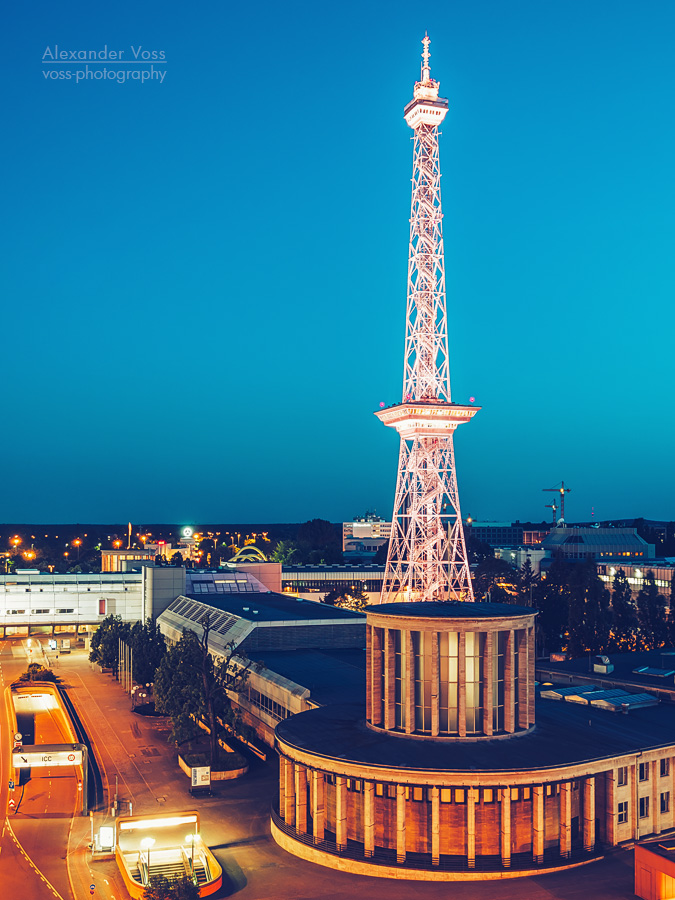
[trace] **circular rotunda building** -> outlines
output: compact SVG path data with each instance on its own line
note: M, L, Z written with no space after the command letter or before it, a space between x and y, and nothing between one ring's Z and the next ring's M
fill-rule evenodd
M603 847L631 837L635 819L645 810L628 800L640 792L652 798L652 817L642 832L662 830L674 824L658 807L658 794L672 783L673 738L664 739L664 722L652 715L666 710L640 709L625 716L579 704L539 700L535 723L534 640L535 610L514 605L458 602L400 602L367 608L366 710L362 705L327 706L293 716L277 725L276 742L280 760L279 801L272 815L272 832L277 843L296 856L337 869L378 876L431 880L462 880L509 877L579 865L602 855Z

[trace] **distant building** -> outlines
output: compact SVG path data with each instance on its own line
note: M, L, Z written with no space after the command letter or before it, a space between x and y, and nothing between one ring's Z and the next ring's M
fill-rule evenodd
M375 514L367 513L362 517L358 517L350 522L344 522L342 527L343 535L343 553L345 558L364 559L373 558L381 546L388 544L391 534L392 523L383 519Z
M500 522L479 522L467 519L466 528L467 538L476 540L494 547L513 546L518 546L524 543L524 528L520 523Z
M143 563L153 564L157 553L152 549L147 549L130 549L126 550L110 549L105 549L101 551L101 569L102 573L123 572L131 571Z
M542 542L542 546L547 552L547 557L574 560L624 559L637 561L648 560L654 557L654 546L646 543L637 533L635 528L556 527L552 529Z
M545 550L538 546L522 546L518 547L498 547L494 549L495 557L503 560L518 569L522 568L529 559L534 572L538 574L540 570L541 563L545 556Z
M378 602L386 567L374 564L346 565L310 565L284 566L281 575L282 591L295 594L304 598L319 601L332 589L360 589L368 596L369 602Z
M654 573L655 583L659 593L669 600L671 596L673 579L675 578L675 560L648 560L643 563L627 562L619 558L608 562L597 562L597 571L600 578L612 591L614 578L619 568L623 571L633 592L639 592L643 586L645 578L649 572Z

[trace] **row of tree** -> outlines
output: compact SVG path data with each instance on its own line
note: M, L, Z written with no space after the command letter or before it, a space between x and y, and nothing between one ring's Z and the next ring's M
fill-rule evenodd
M565 651L574 657L587 653L620 652L656 649L665 645L675 645L675 578L672 584L670 602L659 592L653 572L648 571L638 592L633 592L624 571L619 568L614 575L611 592L598 575L595 561L579 563L555 559L544 579L535 574L529 561L519 570L502 561L486 557L479 562L475 575L474 587L477 599L488 599L494 602L508 602L535 607L539 612L537 626L540 651Z
M120 641L131 648L132 679L139 684L153 683L155 710L171 718L172 726L171 738L179 745L204 734L201 724L205 724L209 730L209 747L211 763L214 768L219 756L219 742L228 731L246 739L252 737L251 730L247 728L229 701L228 691L238 692L243 688L252 670L258 669L260 664L254 663L232 643L227 644L223 655L215 661L208 649L210 625L208 614L201 621L203 631L200 639L194 631L185 629L179 641L169 648L157 624L151 619L130 625L117 616L108 615L92 636L89 660L118 673Z

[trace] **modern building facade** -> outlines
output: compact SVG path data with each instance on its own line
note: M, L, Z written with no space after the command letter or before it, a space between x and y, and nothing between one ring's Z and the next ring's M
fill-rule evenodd
M381 592L385 569L384 565L368 564L346 565L308 565L284 566L281 575L282 590L305 598L320 601L330 590L361 590L368 596L369 602L377 602Z
M597 571L601 580L612 590L615 575L619 570L623 571L633 592L639 592L644 585L646 576L651 572L654 576L658 592L670 602L673 595L673 581L675 577L675 560L649 559L642 563L627 561L620 557L609 562L597 562Z
M379 549L390 540L392 523L385 520L373 513L367 513L361 517L356 517L352 522L343 522L342 528L343 546L343 554L346 559L366 561L373 558Z

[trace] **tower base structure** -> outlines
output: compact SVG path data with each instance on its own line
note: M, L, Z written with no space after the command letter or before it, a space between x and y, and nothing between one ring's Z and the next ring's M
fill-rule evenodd
M370 606L367 610L366 706L357 705L329 706L292 716L276 726L276 744L280 760L279 795L272 814L272 834L279 845L296 856L339 870L382 877L437 881L485 880L518 877L571 868L595 860L620 842L672 830L675 824L670 794L675 786L675 711L667 704L620 714L587 705L537 698L535 724L534 611L503 604L408 602Z

